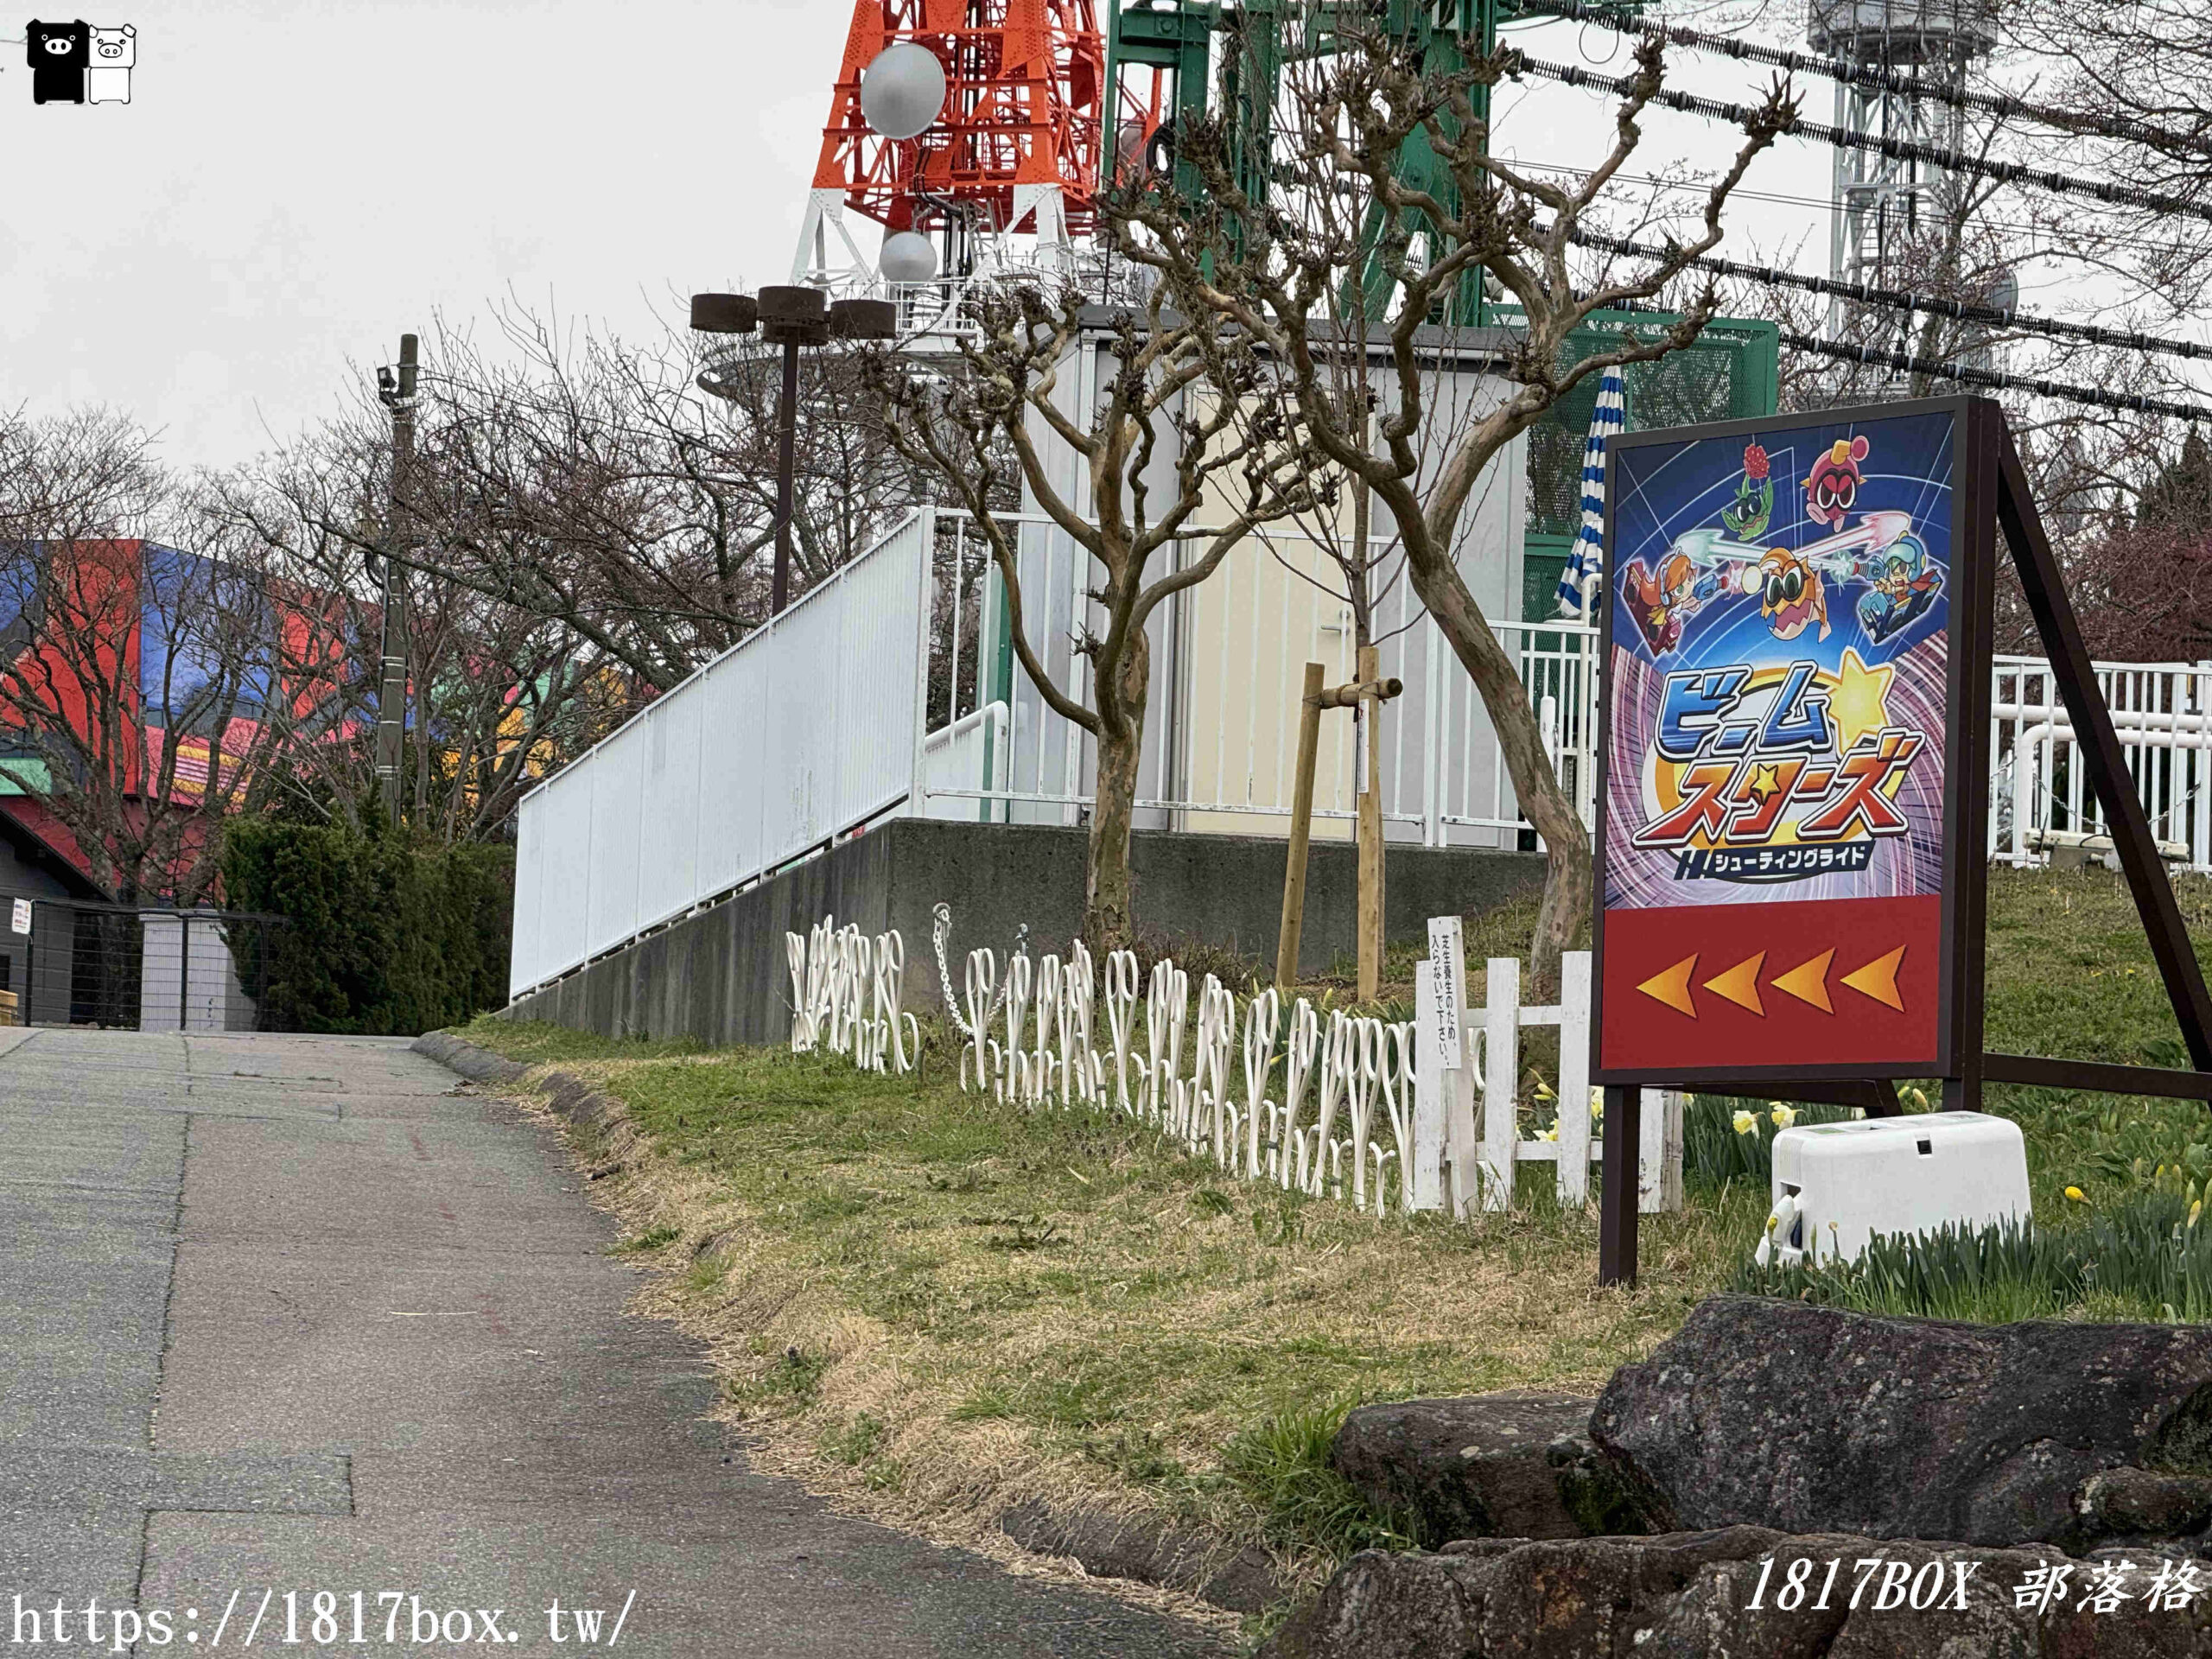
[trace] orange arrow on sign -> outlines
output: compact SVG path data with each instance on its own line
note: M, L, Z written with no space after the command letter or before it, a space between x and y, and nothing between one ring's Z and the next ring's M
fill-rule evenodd
M1827 975L1835 950L1831 949L1770 981L1771 986L1826 1013L1834 1013L1827 986Z
M1694 1019L1697 1018L1697 1011L1688 986L1698 958L1694 953L1636 987L1640 992Z
M1758 989L1757 979L1766 953L1762 951L1704 982L1705 988L1762 1017L1764 1010Z
M1897 976L1906 947L1901 946L1845 976L1841 983L1899 1012L1903 1012L1904 1007L1896 984Z

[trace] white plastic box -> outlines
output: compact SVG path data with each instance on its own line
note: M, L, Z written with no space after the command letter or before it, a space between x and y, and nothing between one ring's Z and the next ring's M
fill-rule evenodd
M1945 1225L1987 1226L2008 1217L2027 1221L2031 1213L2022 1132L2012 1121L1976 1112L1949 1111L1791 1127L1777 1133L1772 1146L1773 1249L1785 1263L1804 1257L1848 1259L1859 1254L1877 1234L1931 1232Z

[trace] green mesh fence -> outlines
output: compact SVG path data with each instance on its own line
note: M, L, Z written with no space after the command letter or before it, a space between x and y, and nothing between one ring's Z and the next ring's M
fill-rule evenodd
M1626 428L1633 431L1772 414L1777 405L1778 336L1775 324L1751 321L1718 320L1707 326L1696 345L1653 362L1631 365L1625 371ZM1581 458L1600 378L1592 373L1565 395L1529 432L1522 616L1534 619L1552 615L1559 574L1580 523ZM1562 368L1607 347L1624 327L1647 332L1672 320L1651 314L1598 313L1571 337L1560 355Z

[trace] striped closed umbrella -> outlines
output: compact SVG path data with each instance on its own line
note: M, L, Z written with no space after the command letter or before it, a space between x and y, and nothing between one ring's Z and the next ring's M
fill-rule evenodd
M1557 613L1561 618L1583 617L1583 583L1601 570L1607 442L1624 424L1624 381L1619 365L1605 369L1586 436L1580 489L1581 520L1576 539L1570 548L1557 590Z

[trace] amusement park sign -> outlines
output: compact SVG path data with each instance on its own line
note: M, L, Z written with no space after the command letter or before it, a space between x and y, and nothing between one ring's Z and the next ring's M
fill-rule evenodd
M1945 937L1960 749L1948 713L1960 707L1963 657L1954 624L1965 618L1956 540L1971 515L1961 491L1961 404L1953 401L1663 432L1618 439L1611 455L1599 856L1602 938L1600 1077L1891 1076L1944 1070Z

